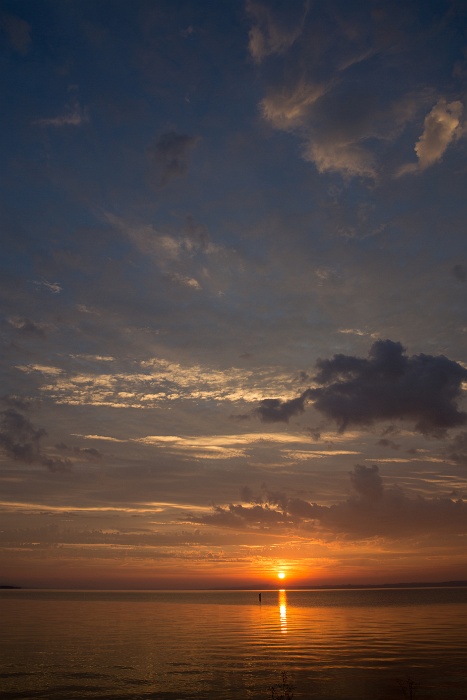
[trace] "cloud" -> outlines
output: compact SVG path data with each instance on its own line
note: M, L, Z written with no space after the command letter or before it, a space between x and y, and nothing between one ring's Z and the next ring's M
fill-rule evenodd
M437 103L426 117L424 123L424 130L415 146L415 151L418 157L418 164L407 164L398 171L398 175L414 172L422 171L440 161L450 144L462 135L461 117L463 110L463 104L459 101L448 102L443 98Z
M464 431L456 435L452 443L447 451L447 458L452 462L466 466L467 466L467 431Z
M5 14L0 17L0 26L2 26L8 38L10 44L15 51L24 55L28 53L31 43L31 25L24 20L14 15Z
M261 494L255 494L250 487L246 486L242 487L240 494L243 501L252 504L260 504L279 505L283 509L285 509L287 502L287 495L283 492L272 492L268 490L265 484L263 484Z
M440 437L447 429L464 425L467 421L467 414L457 408L462 395L462 383L467 380L467 369L443 356L434 356L422 354L408 357L400 343L389 340L379 340L372 345L367 359L339 354L328 360L319 360L316 364L318 371L314 378L315 387L308 389L295 399L284 401L277 399L265 399L255 411L263 422L287 421L292 417L303 412L307 401L312 401L315 408L327 418L336 422L341 433L349 426L369 426L378 421L395 420L410 420L415 422L415 430Z
M273 127L280 130L293 130L306 124L311 114L312 105L325 93L326 89L325 85L315 85L307 83L302 80L294 87L287 86L270 94L261 101L260 106L263 117L270 122Z
M287 433L240 433L242 434L185 436L169 435L151 435L134 439L134 441L145 445L156 446L170 453L188 457L190 459L228 459L247 456L247 449L254 446L267 447L275 443L282 447L287 447L294 444L310 443L310 438L302 435L291 435Z
M299 75L294 83L271 87L260 103L261 115L276 129L297 134L303 141L303 158L313 163L319 172L337 172L346 177L366 177L375 178L377 173L377 163L374 151L375 144L393 140L408 120L408 112L400 109L398 100L384 108L372 94L354 90L354 86L349 87L334 77L314 81L308 76Z
M196 222L192 216L187 216L182 227L173 231L160 230L152 224L129 222L109 212L104 212L105 220L127 237L145 256L150 256L153 262L167 278L178 285L196 290L201 290L202 286L198 279L187 272L200 263L201 258L220 252L221 248L212 243L206 227ZM206 268L203 264L198 270L197 275L206 274Z
M439 161L452 140L456 138L459 133L460 119L463 109L463 104L459 101L448 103L443 98L435 106L425 120L424 131L416 145L415 150L419 159L420 169L424 169L436 162Z
M161 404L165 401L186 400L207 400L256 403L264 397L272 390L286 396L294 392L292 380L288 374L282 374L274 368L256 371L233 367L224 370L196 364L186 365L173 362L164 358L153 358L140 361L133 372L121 373L100 372L98 366L94 373L83 372L71 375L59 368L40 365L16 365L17 369L27 373L39 372L49 379L49 383L42 386L42 392L52 398L56 403L74 405L103 405L121 407L149 408Z
M288 524L292 524L292 520L284 513L268 505L261 504L249 506L244 506L240 504L230 504L225 507L215 506L212 513L200 515L191 515L189 518L191 522L202 524L239 529L248 528L252 528L258 530L267 530Z
M377 465L368 466L356 464L354 470L350 475L351 484L356 494L361 500L370 501L376 501L381 500L383 493L383 483Z
M62 290L62 286L57 282L50 282L46 280L43 280L39 281L35 281L34 284L39 287L43 287L54 294L59 294Z
M17 331L23 334L28 335L35 335L41 337L45 337L45 333L46 325L36 323L31 320L27 318L21 317L10 317L7 321L10 326Z
M347 178L354 177L376 178L380 167L379 163L382 152L397 139L407 123L414 118L418 108L426 99L425 93L389 99L386 94L381 94L377 85L369 89L335 74L327 81L321 97L309 112L309 119L303 132L304 142L303 158L314 163L319 173L336 172Z
M174 131L169 131L161 135L149 149L149 155L152 160L160 170L160 186L166 186L171 180L185 176L188 170L191 153L198 142L200 138L184 134L178 133Z
M74 101L66 107L64 113L55 117L45 118L37 120L34 123L40 126L47 127L54 127L59 128L69 126L81 126L89 121L89 117L86 110L80 106L78 102Z
M350 141L329 140L325 139L320 141L311 140L304 151L305 159L313 162L320 173L327 172L338 172L345 176L352 176L375 177L376 173L375 158L371 152L358 143Z
M263 59L270 55L283 53L292 46L301 33L304 20L308 11L309 2L301 2L301 0L292 0L287 3L283 13L279 13L280 7L273 8L262 3L251 0L247 0L246 8L248 13L255 22L249 33L249 50L252 57L257 63L261 63Z
M467 370L457 363L443 356L434 356L422 354L408 357L401 343L381 339L372 345L367 359L336 354L331 360L320 360L316 363L319 371L314 380L324 386L308 390L308 395L314 402L314 407L326 416L337 422L341 432L349 425L371 425L376 421L406 419L415 421L415 429L423 433L439 434L447 429L463 425L467 422L467 414L459 410L457 404L462 395L462 382L467 380Z
M304 392L300 397L286 401L275 398L262 400L255 412L260 418L261 422L288 422L293 417L304 412L305 408L305 403L309 392Z
M300 504L304 517L313 522L313 526L326 531L352 538L382 537L393 539L444 533L464 535L467 531L467 503L461 500L455 500L448 497L422 498L409 498L399 487L384 488L377 466L367 468L357 465L350 476L355 492L345 501L329 506L319 506L310 503L307 513L307 501ZM291 510L297 511L297 505Z
M95 440L99 440L120 443L125 443L126 441L125 439L121 439L109 436L91 435L86 435L75 433L72 435L79 437L83 437L84 439Z
M6 454L16 460L28 463L34 462L40 460L40 440L47 433L42 429L35 429L27 418L14 409L8 409L1 412L0 431L0 446L5 450Z
M198 281L194 278L182 275L178 273L173 273L170 275L170 279L180 285L185 286L192 289L199 290L202 288Z
M362 336L364 336L370 334L366 331L356 328L339 328L338 331L339 333L344 334Z
M108 356L88 354L71 354L70 357L78 359L81 359L92 362L114 362L115 358L112 356Z
M19 370L28 374L35 372L45 375L52 376L58 376L62 374L63 370L59 368L55 367L40 365L36 364L32 365L16 365L15 367Z
M95 448L88 448L70 447L64 443L60 443L55 445L56 449L62 452L68 452L78 456L79 457L83 457L87 460L93 462L101 460L105 455L100 451Z
M69 468L70 464L69 460L46 455L41 448L41 440L47 433L43 428L36 429L26 417L13 408L10 408L0 412L0 446L6 455L14 460L28 464L36 463L45 466L52 471L63 471Z
M263 117L276 129L285 131L298 132L304 141L303 155L304 159L314 163L319 172L338 172L345 176L357 176L374 177L376 173L374 154L363 145L367 139L387 137L381 117L371 99L365 95L348 94L344 91L334 90L335 86L334 81L316 83L301 77L294 87L286 86L276 88L260 102L260 106Z
M379 537L390 539L402 539L415 536L429 536L435 534L465 535L467 531L467 502L447 497L425 498L410 498L398 487L385 488L377 466L355 465L354 470L349 474L352 493L346 500L325 506L296 497L290 498L284 493L266 495L262 499L255 497L247 487L243 488L242 497L253 504L248 506L230 503L226 506L216 506L211 513L190 516L190 520L200 524L238 529L271 530L293 530L302 537L323 538L339 536L348 539L358 540Z
M461 118L462 102L440 99L433 108L434 101L446 84L433 85L433 74L430 70L433 40L449 40L446 28L458 19L455 10L444 25L433 13L427 13L419 2L408 15L401 7L372 12L362 6L349 13L343 3L329 1L324 9L313 3L279 3L248 0L246 9L250 19L249 52L255 62L263 67L260 76L266 82L260 106L263 117L276 129L292 132L302 141L304 159L312 162L320 173L339 173L346 179L358 177L378 180L395 156L398 140L407 125L431 109L425 120L423 132L415 147L419 163L403 166L397 173L420 171L439 161L449 144L462 134ZM420 24L431 23L430 32L425 25L416 43L412 39L411 23L416 19ZM269 55L276 59L262 66Z

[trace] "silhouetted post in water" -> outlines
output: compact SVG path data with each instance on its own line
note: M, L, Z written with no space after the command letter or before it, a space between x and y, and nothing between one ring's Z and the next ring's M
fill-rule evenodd
M259 593L259 602L261 605L261 593Z

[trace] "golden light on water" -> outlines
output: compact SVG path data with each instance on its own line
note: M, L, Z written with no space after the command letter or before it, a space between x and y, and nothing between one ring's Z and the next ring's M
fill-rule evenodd
M280 626L282 635L287 633L287 598L286 591L282 588L279 592L279 606Z

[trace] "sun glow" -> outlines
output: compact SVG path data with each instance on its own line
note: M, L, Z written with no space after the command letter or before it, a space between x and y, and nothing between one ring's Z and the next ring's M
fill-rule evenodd
M286 575L285 572L281 571L280 570L277 575L279 579L284 579Z

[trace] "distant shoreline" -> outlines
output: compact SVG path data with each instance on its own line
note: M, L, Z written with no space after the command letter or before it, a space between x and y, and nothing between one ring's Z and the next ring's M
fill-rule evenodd
M97 592L101 591L110 592L117 592L121 590L132 592L163 592L169 590L176 592L191 591L258 591L273 592L282 589L289 591L310 591L333 590L390 589L444 588L456 588L467 587L467 580L462 580L458 581L432 582L408 582L377 584L339 584L335 585L331 584L318 586L279 586L247 587L204 588L196 589L192 588L166 589L161 588L141 589L120 589L98 588L82 588L78 589L68 588L32 588L15 585L0 585L0 590L45 590L70 591L77 590L82 591Z
M12 585L0 585L0 589L6 589L11 590L11 589L15 590L19 590L23 587Z
M459 581L433 582L421 582L373 584L362 583L360 584L332 584L317 586L275 586L247 588L211 588L205 590L242 590L265 591L274 591L280 588L291 591L295 590L299 591L328 590L347 590L370 589L393 589L416 588L428 588L467 587L467 580ZM188 589L179 589L183 591Z

